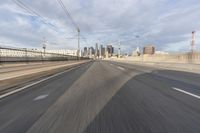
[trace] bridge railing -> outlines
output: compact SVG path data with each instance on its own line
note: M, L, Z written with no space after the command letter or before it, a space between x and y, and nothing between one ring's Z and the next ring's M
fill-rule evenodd
M24 48L22 49L18 48L0 47L0 63L7 62L26 62L49 61L63 61L76 60L80 60L89 59L84 57L79 57L71 55L61 54L57 53L43 52L45 51L32 50Z

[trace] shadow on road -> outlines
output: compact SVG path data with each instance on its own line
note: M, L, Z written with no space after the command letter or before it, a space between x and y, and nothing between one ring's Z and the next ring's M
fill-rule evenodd
M136 76L131 79L122 86L119 90L104 107L91 123L87 127L83 133L186 133L190 132L197 133L200 129L200 102L196 99L190 96L183 94L172 89L172 87L178 87L186 90L191 92L200 94L200 75L192 73L186 72L166 70L156 70L149 73L144 73Z

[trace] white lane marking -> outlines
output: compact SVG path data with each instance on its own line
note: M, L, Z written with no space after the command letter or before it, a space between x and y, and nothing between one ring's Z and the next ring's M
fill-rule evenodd
M175 87L172 87L173 89L186 94L194 97L200 99L200 96L194 94L180 89Z
M37 97L33 99L35 101L43 99L49 96L47 95L49 94L45 94L43 95L37 96Z
M122 67L118 66L117 68L122 70L126 70Z
M80 66L76 67L75 67L62 72L55 74L51 76L38 81L31 84L25 86L21 88L15 90L2 95L0 95L0 99L1 99L8 96L21 91L27 88L35 85L45 81L52 78L60 75L67 72L80 67Z

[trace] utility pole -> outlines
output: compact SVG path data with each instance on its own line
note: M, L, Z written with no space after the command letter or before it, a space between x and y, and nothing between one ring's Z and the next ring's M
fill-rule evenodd
M2 57L1 46L0 49L0 65L2 65Z
M117 45L119 45L118 50L118 58L120 58L121 50L120 52L121 49L120 48L121 42L119 40L119 44Z
M80 30L81 29L77 28L78 36L78 48L77 52L78 60L80 60Z
M77 24L72 17L70 13L67 9L63 2L61 1L63 0L57 0L63 10L68 18L70 19L73 25L76 29L78 33L78 46L77 55L79 61L80 59L80 30Z
M46 48L46 40L44 36L43 39L43 55L45 59L45 54L46 50L45 52Z
M142 46L140 47L139 38L141 37L138 35L134 36L137 38L137 45L139 46L139 50L141 48L141 53L142 51L141 55L142 53L142 62L144 62L144 54Z
M191 46L191 52L194 52L195 48L195 31L192 31L192 35Z

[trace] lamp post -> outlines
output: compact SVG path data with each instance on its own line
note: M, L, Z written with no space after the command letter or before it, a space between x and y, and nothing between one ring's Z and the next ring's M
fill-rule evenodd
M118 46L119 44L118 51L118 58L120 58L121 51L121 47L120 49L121 42L119 40L118 44L119 42Z
M77 52L78 60L80 60L80 30L81 29L77 28L78 36L78 48Z
M138 35L136 35L135 38L137 38L137 44L140 49L139 39L141 37ZM144 57L143 53L143 49L141 45L141 49L142 61L143 62L144 58L143 55Z
M46 51L46 40L44 36L43 39L43 48L42 46L43 50L43 61L45 57L45 51L46 53L45 49Z
M2 57L1 46L0 49L0 65L2 65Z

